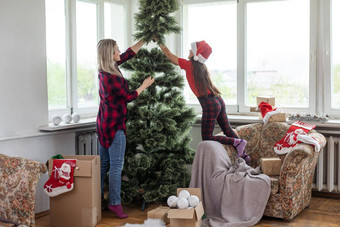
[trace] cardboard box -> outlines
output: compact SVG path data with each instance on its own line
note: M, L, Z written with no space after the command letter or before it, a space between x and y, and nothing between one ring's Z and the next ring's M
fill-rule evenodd
M156 208L147 212L147 218L157 219L161 219L165 224L169 224L170 222L170 221L167 216L167 212L169 211L170 207L162 206L160 206Z
M260 108L259 110L257 107L250 107L250 112L260 112Z
M275 114L269 117L268 122L286 122L286 114L284 113L278 113L276 114ZM262 120L263 118L261 113L259 113L259 119Z
M284 113L277 113L279 114L275 114L270 117L268 121L271 122L285 122L286 120L286 114Z
M50 225L58 227L94 227L101 219L101 193L100 178L101 180L100 171L100 157L97 155L78 155L74 156L62 156L66 159L77 159L76 164L78 168L74 170L74 186L73 190L66 192L54 197L50 197ZM49 159L49 175L51 175L53 164L53 160Z
M275 97L267 96L258 96L257 98L256 96L257 106L262 102L265 102L270 104L272 107L275 106Z
M280 175L281 168L282 164L282 160L278 157L273 157L271 158L261 158L260 161L261 168L262 172L263 173L269 176L275 176Z
M204 211L202 203L201 189L199 188L178 188L177 191L177 195L178 197L180 191L182 190L186 190L192 195L197 195L200 200L200 202L198 206L194 208L188 209L169 209L168 213L168 217L170 220L170 227L200 227L202 222L202 217L204 213Z

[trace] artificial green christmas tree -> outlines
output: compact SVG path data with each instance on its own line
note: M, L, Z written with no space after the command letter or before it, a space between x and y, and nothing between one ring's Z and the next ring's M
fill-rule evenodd
M189 131L195 119L194 111L186 106L182 92L184 87L184 79L172 63L171 64L158 47L150 50L141 49L135 57L122 65L123 68L132 72L129 82L130 89L135 89L149 76L155 77L155 83L140 94L138 98L128 105L127 136L127 146L122 181L122 200L126 203L141 200L148 202L164 202L169 195L176 194L177 187L188 187L190 180L190 174L186 166L192 163L195 151L189 147L190 138ZM136 39L142 39L149 43L156 36L159 43L165 42L164 35L180 31L174 19L169 15L178 9L178 2L173 0L140 0L140 11L136 16L137 33L135 35Z

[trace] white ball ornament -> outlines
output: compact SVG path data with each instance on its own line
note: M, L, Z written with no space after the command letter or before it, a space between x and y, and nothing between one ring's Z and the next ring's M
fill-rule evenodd
M187 209L189 205L189 203L187 199L183 198L179 198L177 202L177 207L180 209Z
M77 113L73 113L72 115L72 119L74 123L78 123L80 120L80 115Z
M189 206L194 208L198 206L199 202L199 200L198 196L194 195L193 195L188 199L189 205Z
M173 195L171 196L167 199L167 203L169 207L176 207L177 205L178 197L177 197Z
M53 116L52 119L52 123L55 125L59 125L61 123L62 119L60 116Z
M178 197L181 198L185 198L187 201L190 197L190 193L186 190L181 190L179 193Z
M63 121L67 124L69 124L72 120L72 116L69 114L64 114L63 117Z

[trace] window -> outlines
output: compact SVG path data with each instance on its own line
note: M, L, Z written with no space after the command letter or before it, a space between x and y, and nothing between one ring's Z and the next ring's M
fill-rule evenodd
M269 1L250 3L247 4L246 15L246 56L245 60L246 64L246 85L245 89L246 93L246 106L256 106L256 96L266 95L276 97L276 105L284 107L309 108L309 54L310 44L309 40L310 14L309 0L291 1Z
M48 101L49 109L66 109L67 105L66 72L66 37L65 30L66 32L65 10L65 6L64 1L56 0L47 0L45 5L46 9L46 39L47 45L46 49L47 55L47 70L48 92Z
M236 2L215 2L217 3L199 4L187 4L183 6L184 23L183 24L183 50L182 57L187 59L192 42L204 40L212 47L212 53L206 63L210 73L213 82L221 92L224 100L228 105L237 105L237 26L237 11ZM185 99L188 104L198 104L197 99L188 86L185 91Z
M56 114L62 115L66 113L71 113L76 112L86 116L96 116L98 109L98 94L97 51L96 46L99 39L106 38L111 38L116 40L122 50L126 45L126 10L127 6L124 1L118 0L115 2L111 1L97 0L90 1L74 0L65 1L59 0L46 0L46 30L48 86L48 98L50 118Z
M332 84L331 91L331 108L334 109L340 109L340 1L338 0L334 0L332 1L331 12L331 26L331 31L332 37L331 35L332 48L331 63L332 61L331 68L331 86Z
M311 36L315 33L316 23L310 18L317 15L312 13L310 3L317 4L312 0L268 0L264 1L254 0L217 0L213 1L197 0L183 0L182 7L182 16L183 32L182 41L183 57L187 54L190 48L190 42L205 39L213 47L213 52L207 63L213 83L222 91L222 96L228 107L228 113L243 112L249 112L249 106L256 106L256 97L266 95L275 96L277 105L287 112L292 111L308 112L315 111L316 96L314 92L315 80L315 61L311 62L311 53L315 53L316 43L316 37ZM186 87L186 99L188 103L199 105L189 88Z
M77 109L89 107L96 107L98 103L98 88L97 84L96 55L97 33L98 30L97 25L97 4L93 3L80 1L78 0L76 3L76 57L77 60L76 63L76 80L77 84L76 95L77 99L76 103Z

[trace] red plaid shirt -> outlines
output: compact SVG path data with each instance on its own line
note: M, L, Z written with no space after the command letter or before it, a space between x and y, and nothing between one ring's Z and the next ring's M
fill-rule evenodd
M126 135L126 124L125 126L127 111L127 103L137 98L138 94L135 90L131 91L129 90L128 83L123 77L117 75L113 75L109 73L101 71L98 76L99 80L99 91L100 101L99 108L96 125L97 125L97 134L101 145L106 148L109 148L112 143L116 133L119 130L124 130ZM126 51L120 55L121 59L118 63L119 65L132 58L135 54L130 47Z

